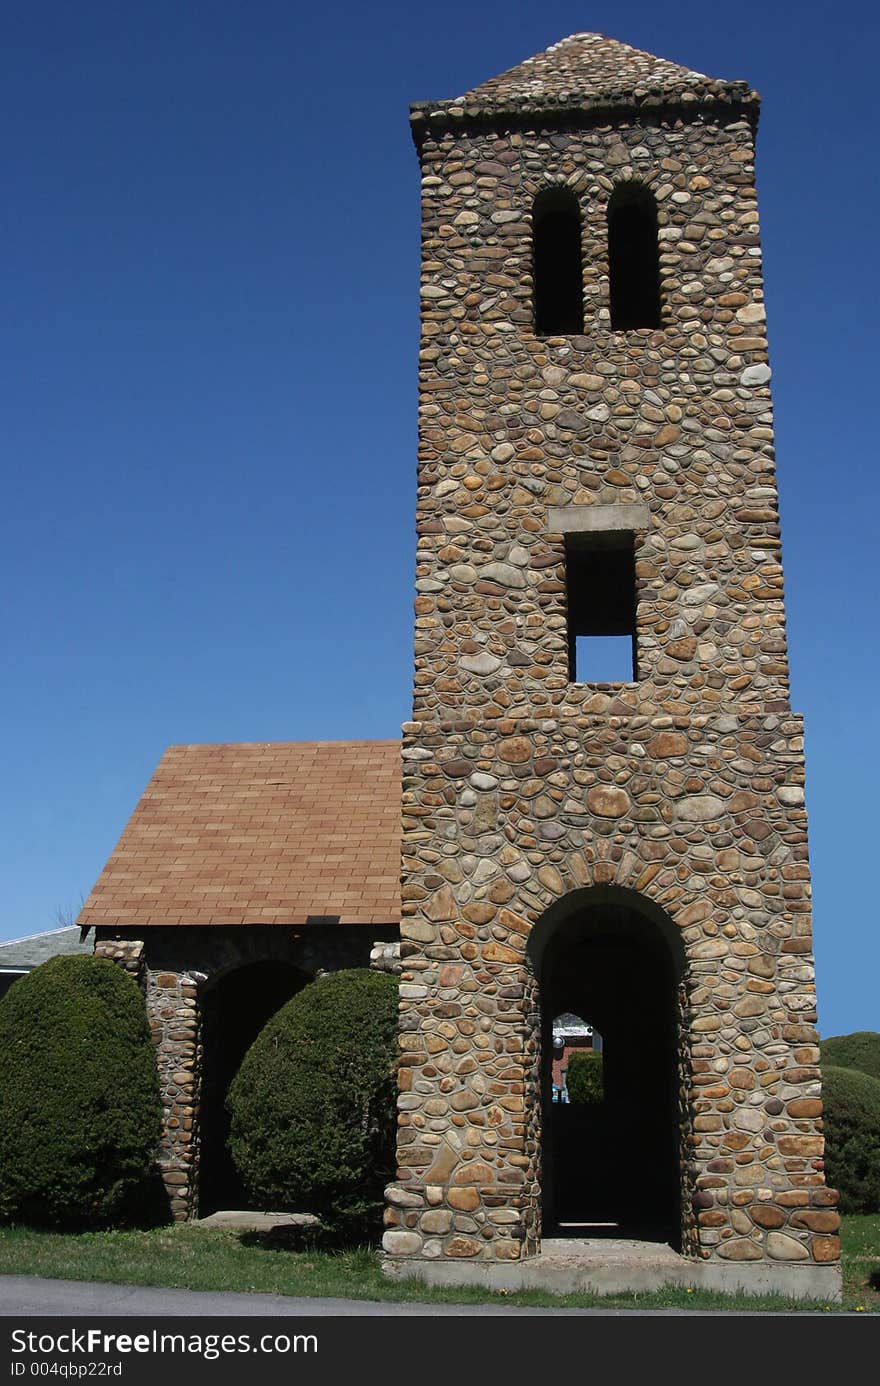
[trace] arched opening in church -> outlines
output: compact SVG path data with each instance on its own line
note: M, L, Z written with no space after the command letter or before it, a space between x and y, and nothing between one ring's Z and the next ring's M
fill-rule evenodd
M671 922L633 892L598 887L579 891L560 902L537 924L529 947L539 984L541 1037L542 1172L543 1237L620 1238L663 1242L682 1249L682 1154L687 1117L682 1108L683 995L681 950ZM591 1060L575 1056L578 1050L595 1055ZM565 1058L564 1086L560 1058ZM573 1082L573 1068L582 1069Z
M532 218L535 331L540 336L579 334L583 332L583 282L580 208L574 193L568 188L550 188L539 193L535 199Z
M650 190L640 183L626 182L618 185L611 197L608 206L608 243L611 325L613 330L629 330L641 328L659 328L661 324L661 300L657 209L654 197Z
M231 1121L225 1105L228 1089L247 1051L268 1020L311 979L307 974L285 962L274 960L251 963L224 973L205 987L202 997L202 1075L199 1126L199 1213L202 1217L221 1209L247 1209L248 1199L227 1147Z

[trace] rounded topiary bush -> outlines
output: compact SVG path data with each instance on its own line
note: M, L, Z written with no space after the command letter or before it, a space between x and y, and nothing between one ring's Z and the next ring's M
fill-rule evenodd
M245 1056L226 1098L232 1121L229 1148L250 1197L263 1208L315 1213L326 1231L349 1240L377 1235L381 1227L383 1189L395 1169L398 980L394 976L365 970L347 970L326 976L300 990L267 1024Z
M823 1069L823 1084L826 1182L840 1194L840 1211L844 1213L871 1213L880 1211L880 1082L859 1070L829 1066Z
M567 1067L566 1084L569 1100L572 1104L591 1105L599 1104L604 1100L602 1051L585 1050L570 1054Z
M17 981L0 1001L0 1219L54 1227L104 1226L141 1217L152 1191L151 1172L160 1133L161 1109L155 1059L143 999L135 983L114 962L86 955L54 957Z
M823 1065L860 1070L880 1081L880 1032L855 1032L847 1035L831 1037L822 1041L820 1046Z

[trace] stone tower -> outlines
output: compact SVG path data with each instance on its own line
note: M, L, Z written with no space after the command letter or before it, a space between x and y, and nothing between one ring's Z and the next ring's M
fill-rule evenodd
M411 119L423 177L414 719L404 727L401 1055L397 1181L387 1191L388 1270L441 1280L488 1274L512 1285L558 1236L594 1237L604 1231L673 1245L690 1281L834 1295L839 1284L836 1195L824 1185L801 718L791 712L761 259L753 163L759 99L746 83L714 80L589 32L572 36L456 100L414 106ZM551 1101L552 1019L573 1012L603 1036L604 1100L585 1108Z

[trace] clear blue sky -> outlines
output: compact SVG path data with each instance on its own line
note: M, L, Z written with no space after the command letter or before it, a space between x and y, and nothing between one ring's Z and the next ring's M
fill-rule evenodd
M176 742L394 737L409 712L416 419L418 172L406 118L410 100L454 96L576 30L600 31L717 77L746 78L764 95L758 158L795 708L805 714L821 1030L879 1029L880 929L873 886L878 769L877 465L878 317L877 5L849 0L834 5L741 0L736 5L449 0L435 7L393 0L316 6L278 0L32 2L4 10L0 81L3 189L0 327L3 647L0 939L53 927L58 909L75 911L103 865L165 745Z

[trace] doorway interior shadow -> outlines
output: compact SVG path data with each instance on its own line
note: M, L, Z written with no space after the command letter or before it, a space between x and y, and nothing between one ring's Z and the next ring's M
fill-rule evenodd
M202 1218L218 1210L247 1209L250 1203L227 1146L231 1120L225 1104L228 1089L248 1049L269 1019L311 979L301 970L280 960L266 960L231 969L209 983L201 997L203 1023L202 1034L203 1051L200 1113L199 1214Z
M681 1047L684 1041L683 949L678 931L663 911L633 891L596 887L577 891L558 902L537 922L528 947L540 995L542 1131L542 1224L544 1237L609 1238L664 1242L679 1250L682 1238L682 1152L687 1113L681 1078ZM584 1018L602 1035L602 1092L591 1101L552 1101L553 1018L567 1012Z

